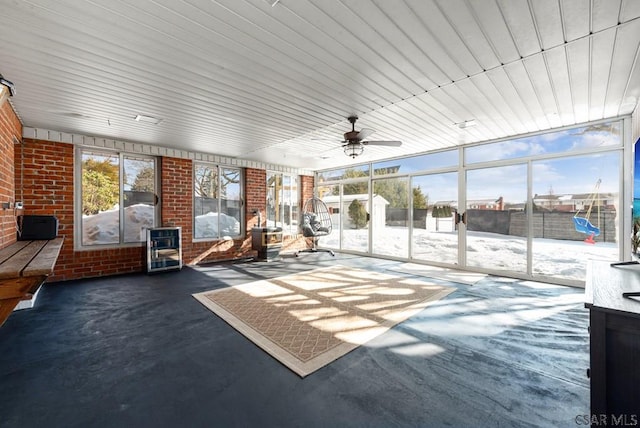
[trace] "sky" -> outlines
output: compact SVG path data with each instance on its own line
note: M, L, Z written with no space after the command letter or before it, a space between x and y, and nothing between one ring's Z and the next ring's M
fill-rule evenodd
M613 132L606 129L608 124L604 124L598 129L577 128L470 147L465 150L466 161L469 166L467 173L468 199L496 199L501 196L509 203L522 203L526 201L527 177L527 170L524 158L539 155L569 153L571 150L620 146L620 122L613 122ZM600 179L599 191L614 193L619 191L619 176L621 169L619 152L613 152L557 159L539 160L532 162L533 194L591 194L595 189L596 184ZM458 161L458 150L451 150L406 158L389 160L372 164L374 171L384 168L399 167L398 173L412 174L423 170L450 167L455 171ZM413 176L414 185L419 185L431 201L457 199L457 173L432 176ZM471 169L475 163L523 158L523 163L509 166L478 169ZM635 186L638 191L640 196L640 186Z

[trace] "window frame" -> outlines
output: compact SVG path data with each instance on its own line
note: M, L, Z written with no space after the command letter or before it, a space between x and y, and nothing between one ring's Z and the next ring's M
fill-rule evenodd
M154 174L154 189L155 199L153 209L153 227L158 227L160 216L160 166L159 157L156 156L98 147L84 146L79 146L75 148L74 171L74 251L98 251L108 249L142 247L146 245L146 238L133 242L126 242L125 231L124 211L126 207L124 203L125 199L125 159L132 158L149 160L153 162ZM83 243L83 187L82 183L83 169L83 158L84 154L91 154L118 157L118 185L119 189L118 204L118 221L119 243L111 243L87 245Z
M295 235L299 233L298 229L299 223L293 224L294 212L293 208L295 204L291 203L296 201L297 211L296 221L299 221L302 208L301 191L302 193L300 176L296 174L288 173L278 171L266 170L266 190L265 201L267 208L265 215L266 221L273 220L276 227L282 227L283 235ZM278 177L283 186L282 190L283 196L279 205L280 219L269 219L268 199L270 195L269 180L272 176ZM286 201L284 197L285 192L284 189L285 177L289 177L290 183L295 183L295 201L294 200L293 192L290 192L290 199ZM288 216L291 222L287 225L284 220ZM285 202L289 202L287 213L286 206ZM279 222L281 225L277 226Z
M218 241L242 239L245 235L246 227L245 223L244 202L245 183L244 168L236 166L200 161L194 161L192 171L192 182L194 187L192 194L192 217L191 219L193 227L192 242L213 242ZM237 219L239 223L239 229L238 234L230 235L222 235L218 226L218 235L215 237L196 237L196 179L198 167L200 165L216 169L216 193L221 196L222 188L222 177L221 170L237 170L239 179L238 203L239 219ZM217 197L217 214L222 212L223 198Z

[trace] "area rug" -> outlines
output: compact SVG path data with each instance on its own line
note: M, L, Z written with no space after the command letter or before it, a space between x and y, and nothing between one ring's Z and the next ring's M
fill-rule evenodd
M367 270L342 266L333 266L211 291L193 294L196 299L257 345L300 376L304 377L387 331L392 327L424 309L431 303L446 296L456 289L421 280Z

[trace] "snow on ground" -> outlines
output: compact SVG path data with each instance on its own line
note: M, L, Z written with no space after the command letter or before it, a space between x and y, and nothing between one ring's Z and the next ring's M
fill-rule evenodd
M111 210L88 216L83 216L83 245L106 244L117 244L119 240L119 209L117 206ZM138 242L146 240L146 229L154 226L154 206L142 204L136 204L124 208L124 228L125 242ZM211 212L195 217L196 229L201 232L199 238L218 237L218 217L220 217L221 234L235 236L240 233L240 223L234 218L223 213L214 213Z
M604 260L615 261L619 259L617 244L597 242L596 237L596 244L588 244L581 241L575 241L535 238L532 243L533 265L533 274L569 279L582 280L586 279L586 268L588 260ZM526 272L527 258L527 238L490 233L469 231L467 235L467 266L506 271ZM458 262L458 238L456 232L431 232L421 229L414 229L412 238L413 246L413 260L418 260L454 264ZM399 257L408 257L408 229L403 227L388 227L374 232L374 253ZM342 231L343 241L343 249L358 251L367 251L368 229L347 229ZM334 228L331 235L321 238L319 242L320 246L339 250L340 231Z
M593 245L579 241L559 240L537 238L532 241L533 274L570 279L585 280L587 260L606 260L615 261L619 259L617 244L597 242ZM410 240L406 227L387 227L374 231L374 254L408 258L408 244L413 241L413 260L458 264L458 241L457 232L435 232L422 229L414 229ZM467 232L467 266L500 271L526 272L527 258L527 239L520 237L481 232ZM118 207L114 209L90 216L83 216L83 245L118 243ZM145 241L145 229L153 226L154 206L137 204L125 208L125 242ZM236 236L240 231L240 223L229 215L210 212L195 218L196 226L202 233L201 237L218 237L218 215L220 218L221 234ZM342 231L343 250L368 252L369 229L346 229ZM339 249L340 231L335 227L330 235L320 238L319 245L326 248Z

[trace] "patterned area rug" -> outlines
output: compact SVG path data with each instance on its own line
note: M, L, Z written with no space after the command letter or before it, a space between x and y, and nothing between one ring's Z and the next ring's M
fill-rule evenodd
M223 289L194 294L195 298L237 330L300 376L304 377L379 335L422 310L430 303L446 296L456 289L420 280L344 266L333 266L267 280L263 280Z

